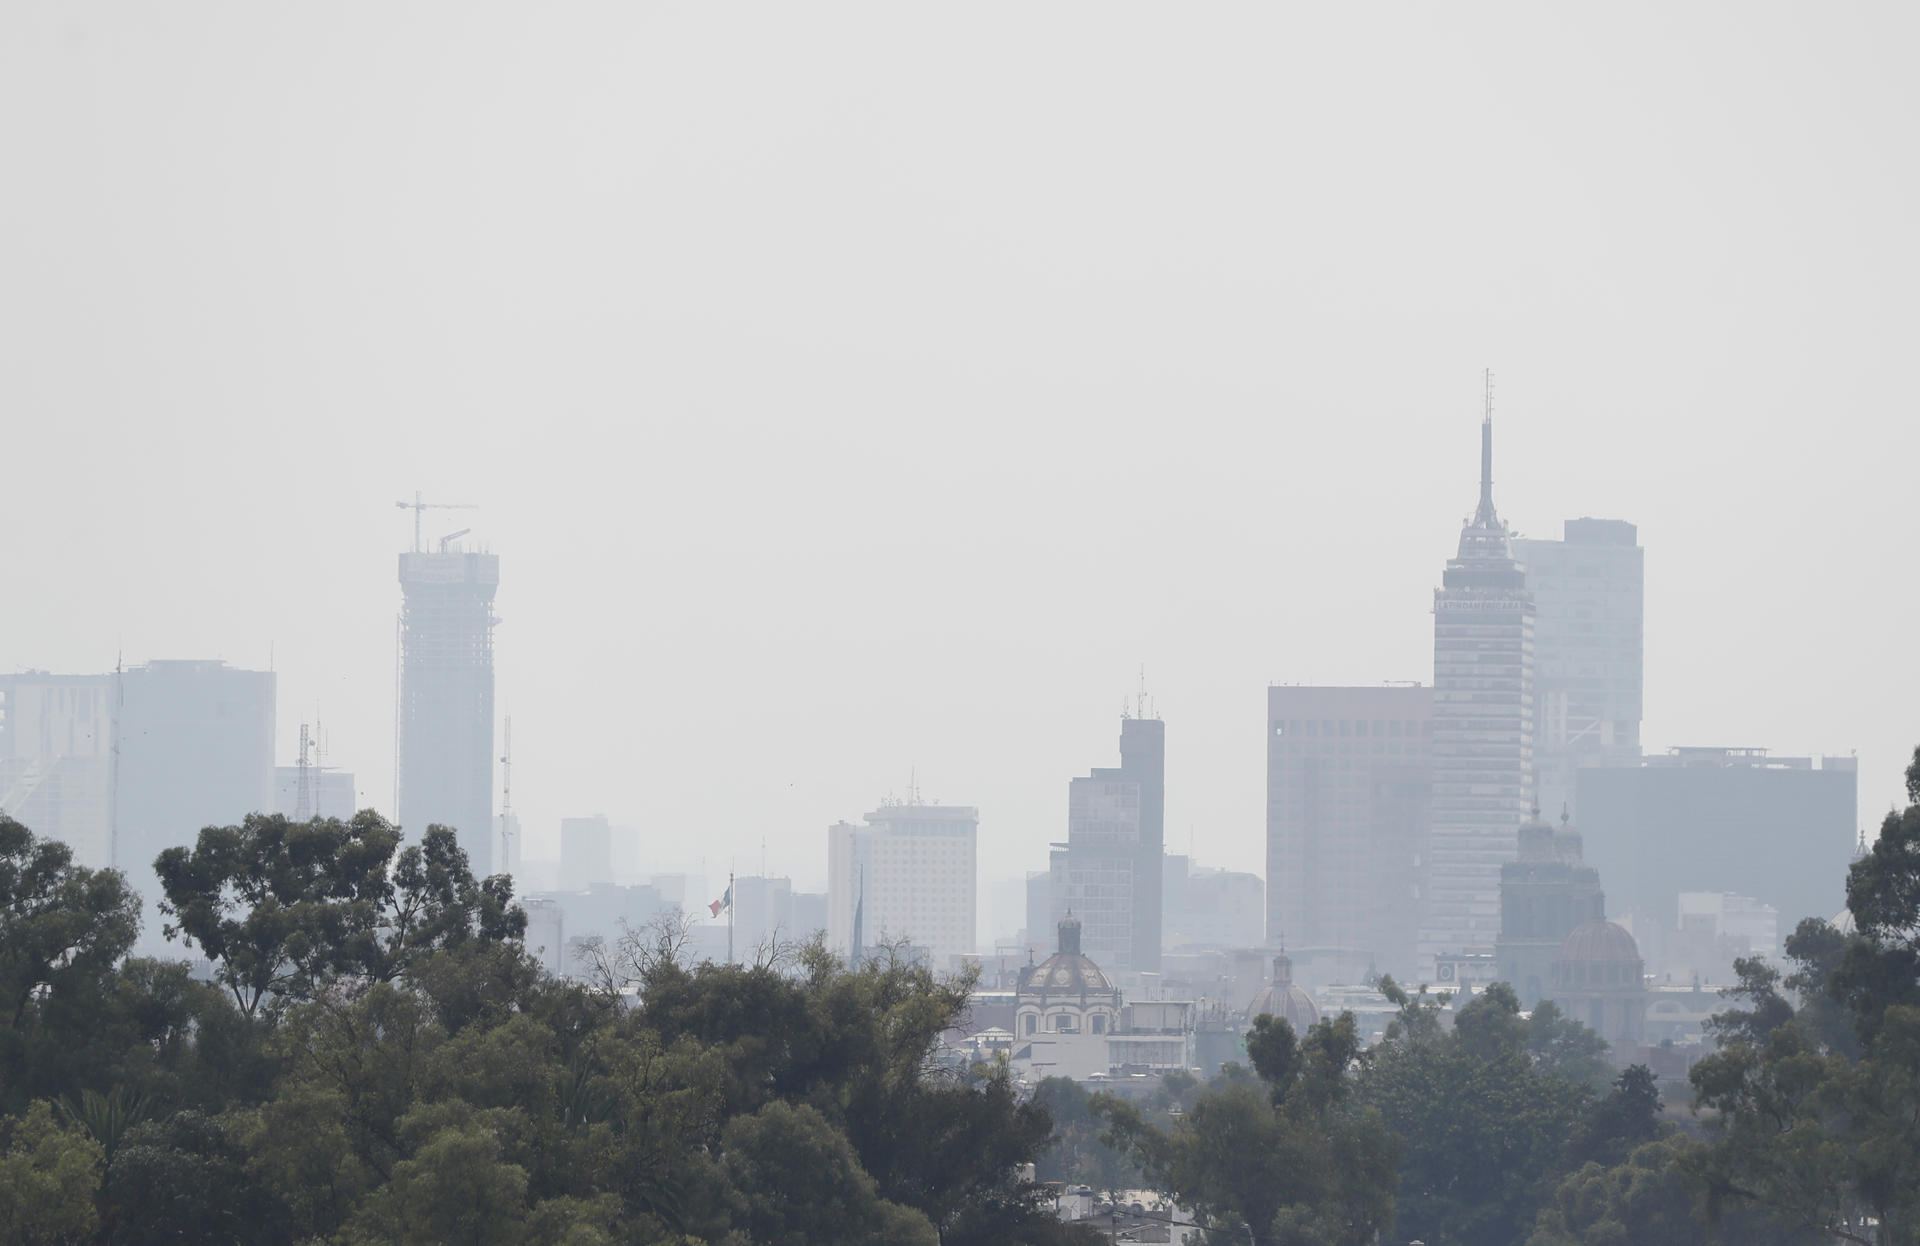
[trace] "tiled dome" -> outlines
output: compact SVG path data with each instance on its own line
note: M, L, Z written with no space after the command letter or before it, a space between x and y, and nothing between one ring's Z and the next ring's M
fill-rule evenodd
M1018 991L1019 995L1065 995L1111 993L1115 989L1103 971L1080 951L1081 922L1069 913L1058 929L1060 951L1039 964L1030 966L1023 974Z
M1274 980L1254 998L1247 1011L1247 1017L1251 1019L1264 1014L1287 1020L1297 1034L1302 1034L1320 1019L1319 1011L1309 994L1291 980L1291 960L1283 953L1274 959Z
M1616 923L1602 920L1587 923L1574 929L1564 941L1558 954L1558 963L1565 965L1638 965L1642 962L1636 941L1628 931Z

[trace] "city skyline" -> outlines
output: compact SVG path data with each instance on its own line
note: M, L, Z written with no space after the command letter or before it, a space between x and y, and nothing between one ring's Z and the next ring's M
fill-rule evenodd
M1060 98L1050 66L1083 46L1084 23L1046 13L1011 47L996 27L928 35L911 76L863 58L848 26L797 17L748 47L711 15L616 20L564 76L495 11L470 17L471 58L446 59L438 23L256 12L213 32L128 22L93 40L26 13L5 16L3 110L31 195L8 205L5 403L19 461L80 470L28 472L0 502L12 611L3 669L99 672L152 659L213 658L278 674L277 762L293 760L300 721L324 720L337 764L382 808L392 792L394 559L412 525L391 503L416 491L481 507L425 535L467 527L502 556L497 709L515 716L515 802L537 858L563 817L604 810L667 869L754 863L818 887L816 830L919 774L929 796L980 807L983 878L1038 868L1066 810L1061 779L1082 772L1141 665L1170 722L1168 847L1263 874L1263 686L1431 679L1430 591L1473 485L1479 369L1500 375L1503 513L1529 536L1583 514L1634 522L1647 551L1644 745L1763 746L1788 755L1859 750L1867 830L1897 793L1920 675L1892 664L1909 606L1903 468L1920 448L1895 344L1914 336L1913 171L1882 158L1917 105L1894 39L1762 13L1732 32L1703 13L1673 13L1670 40L1556 13L1529 20L1592 55L1543 61L1490 15L1414 14L1356 70L1267 54L1376 36L1354 13L1270 15L1232 41L1151 22L1112 22L1081 102ZM299 84L336 75L359 83L349 115ZM1330 130L1327 101L1420 99L1412 113L1358 105ZM1133 94L1144 65L1165 93Z

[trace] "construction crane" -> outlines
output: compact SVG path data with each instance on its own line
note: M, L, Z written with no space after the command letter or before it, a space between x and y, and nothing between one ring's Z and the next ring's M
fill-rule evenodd
M440 538L439 545L439 552L444 553L449 552L450 543L470 533L472 528L463 528Z
M414 510L414 541L413 552L423 552L422 539L422 513L428 509L479 509L476 504L424 503L421 492L417 491L413 502L399 501L395 503L397 508Z

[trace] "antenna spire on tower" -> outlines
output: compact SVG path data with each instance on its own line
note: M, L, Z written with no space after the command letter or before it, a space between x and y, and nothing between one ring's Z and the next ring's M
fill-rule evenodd
M1479 503L1474 520L1475 526L1494 527L1499 525L1492 498L1492 430L1493 386L1491 370L1486 368L1483 375L1484 383L1482 442L1482 456Z

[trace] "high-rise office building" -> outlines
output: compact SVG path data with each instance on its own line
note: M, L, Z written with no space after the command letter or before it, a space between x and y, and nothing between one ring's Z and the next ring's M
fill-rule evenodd
M73 849L75 861L92 869L112 866L112 733L114 676L108 675L56 675L33 672L0 677L0 811L44 838L58 839Z
M1532 805L1532 677L1534 608L1523 570L1512 551L1509 530L1496 514L1492 494L1491 394L1482 428L1482 468L1478 509L1462 528L1457 556L1446 564L1442 586L1435 591L1435 641L1433 779L1424 907L1418 951L1421 973L1431 972L1440 954L1491 950L1498 934L1500 869L1517 851L1517 833Z
M915 799L887 803L865 815L865 826L841 822L829 827L829 947L843 955L853 955L857 917L862 954L872 946L903 941L930 954L936 967L944 968L955 957L976 954L977 860L977 808L924 804Z
M596 884L614 883L612 828L604 814L589 817L563 818L560 826L561 852L560 889L564 891L585 890Z
M399 821L406 834L416 838L435 823L453 827L477 877L493 872L498 829L492 817L494 744L493 602L499 581L498 555L450 550L443 540L439 552L412 551L399 555L399 577L403 592L399 726Z
M1566 811L1577 821L1575 771L1584 765L1634 765L1641 753L1644 610L1644 559L1634 524L1618 520L1583 518L1565 520L1563 540L1517 539L1511 542L1535 605L1533 688L1534 733L1533 756L1538 805L1551 820Z
M1069 782L1068 840L1055 845L1050 857L1049 904L1055 929L1070 914L1081 923L1083 948L1111 973L1123 977L1161 970L1163 884L1165 723L1142 714L1122 719L1120 768L1098 768Z
M1682 892L1732 892L1777 909L1779 928L1789 932L1805 917L1833 918L1845 904L1844 885L1858 827L1857 762L1853 757L1776 757L1763 749L1677 748L1623 767L1583 767L1576 775L1588 856L1606 878L1615 911L1666 928L1676 921Z
M274 673L233 669L218 661L154 661L109 678L116 680L115 864L150 905L141 945L150 952L163 946L153 907L159 891L152 863L166 848L193 845L203 827L235 825L250 814L267 812L273 808L276 684Z
M1366 687L1271 686L1268 692L1267 753L1267 942L1287 947L1307 975L1352 976L1368 967L1406 979L1416 972L1416 948L1429 830L1435 693L1425 686Z

